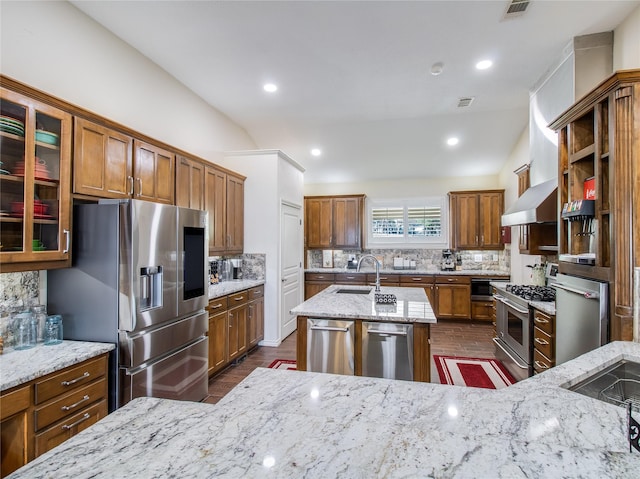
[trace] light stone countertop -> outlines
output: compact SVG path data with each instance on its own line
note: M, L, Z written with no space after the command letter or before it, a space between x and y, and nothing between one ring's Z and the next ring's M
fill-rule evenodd
M231 294L265 284L265 280L231 280L209 285L208 296L209 299L214 299L223 296Z
M332 285L325 289L294 308L290 311L293 315L326 318L339 318L418 323L437 323L436 318L423 287L381 287L381 294L394 294L397 298L397 304L376 304L374 297L374 288L370 286L338 285ZM336 292L342 289L355 290L370 290L369 294L345 294Z
M510 272L497 270L474 270L444 271L435 268L431 269L400 269L384 268L380 270L380 274L418 275L452 275L475 276L493 276L500 277L504 276L507 280L510 276ZM304 273L344 273L353 274L357 273L356 269L338 268L307 268ZM359 273L359 274L370 273L375 273L375 268L368 265L364 268L364 264Z
M33 348L25 350L6 349L0 356L0 391L4 391L35 379L103 354L115 349L115 345L111 343L72 341L64 340L61 344L46 346L40 342Z
M558 387L566 381L575 382L592 370L603 368L622 357L640 362L640 343L615 342L508 388L499 391L413 382L260 368L251 374L216 405L147 398L138 398L11 475L13 479L42 477L71 478L139 477L150 478L180 477L279 478L403 478L412 477L467 478L629 478L637 476L640 453L628 451L626 410Z

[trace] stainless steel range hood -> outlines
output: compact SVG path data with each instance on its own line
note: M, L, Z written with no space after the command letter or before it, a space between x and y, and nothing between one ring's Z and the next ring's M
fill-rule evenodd
M518 198L511 208L502 215L501 222L502 226L510 226L535 223L546 223L557 222L557 179L552 179L529 188Z

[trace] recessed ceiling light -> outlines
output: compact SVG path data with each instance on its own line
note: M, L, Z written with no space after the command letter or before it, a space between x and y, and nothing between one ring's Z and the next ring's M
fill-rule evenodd
M456 137L451 137L447 139L447 144L450 146L454 146L458 144L459 143L459 139Z
M434 63L431 67L430 72L433 76L437 76L441 74L444 66L442 62L436 62L438 63Z
M276 85L272 83L268 83L263 86L263 87L265 91L271 93L277 91L278 88L277 85Z
M311 148L311 155L317 157L321 155L321 150L317 148L313 148L312 150Z
M491 67L493 63L491 60L483 60L476 63L476 68L480 70L485 70Z

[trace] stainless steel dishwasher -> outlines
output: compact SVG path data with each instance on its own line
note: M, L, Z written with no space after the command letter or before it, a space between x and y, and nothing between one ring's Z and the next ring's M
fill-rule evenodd
M355 330L355 321L312 318L307 318L307 371L351 375L355 375L354 356Z
M363 342L362 351L362 376L394 379L413 380L413 324L362 322L362 329Z

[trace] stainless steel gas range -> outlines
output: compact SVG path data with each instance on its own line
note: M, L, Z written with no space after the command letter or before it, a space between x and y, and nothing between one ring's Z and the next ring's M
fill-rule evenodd
M533 375L533 311L529 304L530 301L555 301L555 289L549 286L536 286L507 284L505 288L501 288L493 296L496 301L496 336L494 340L496 348L496 357L502 361L505 366L518 381Z

